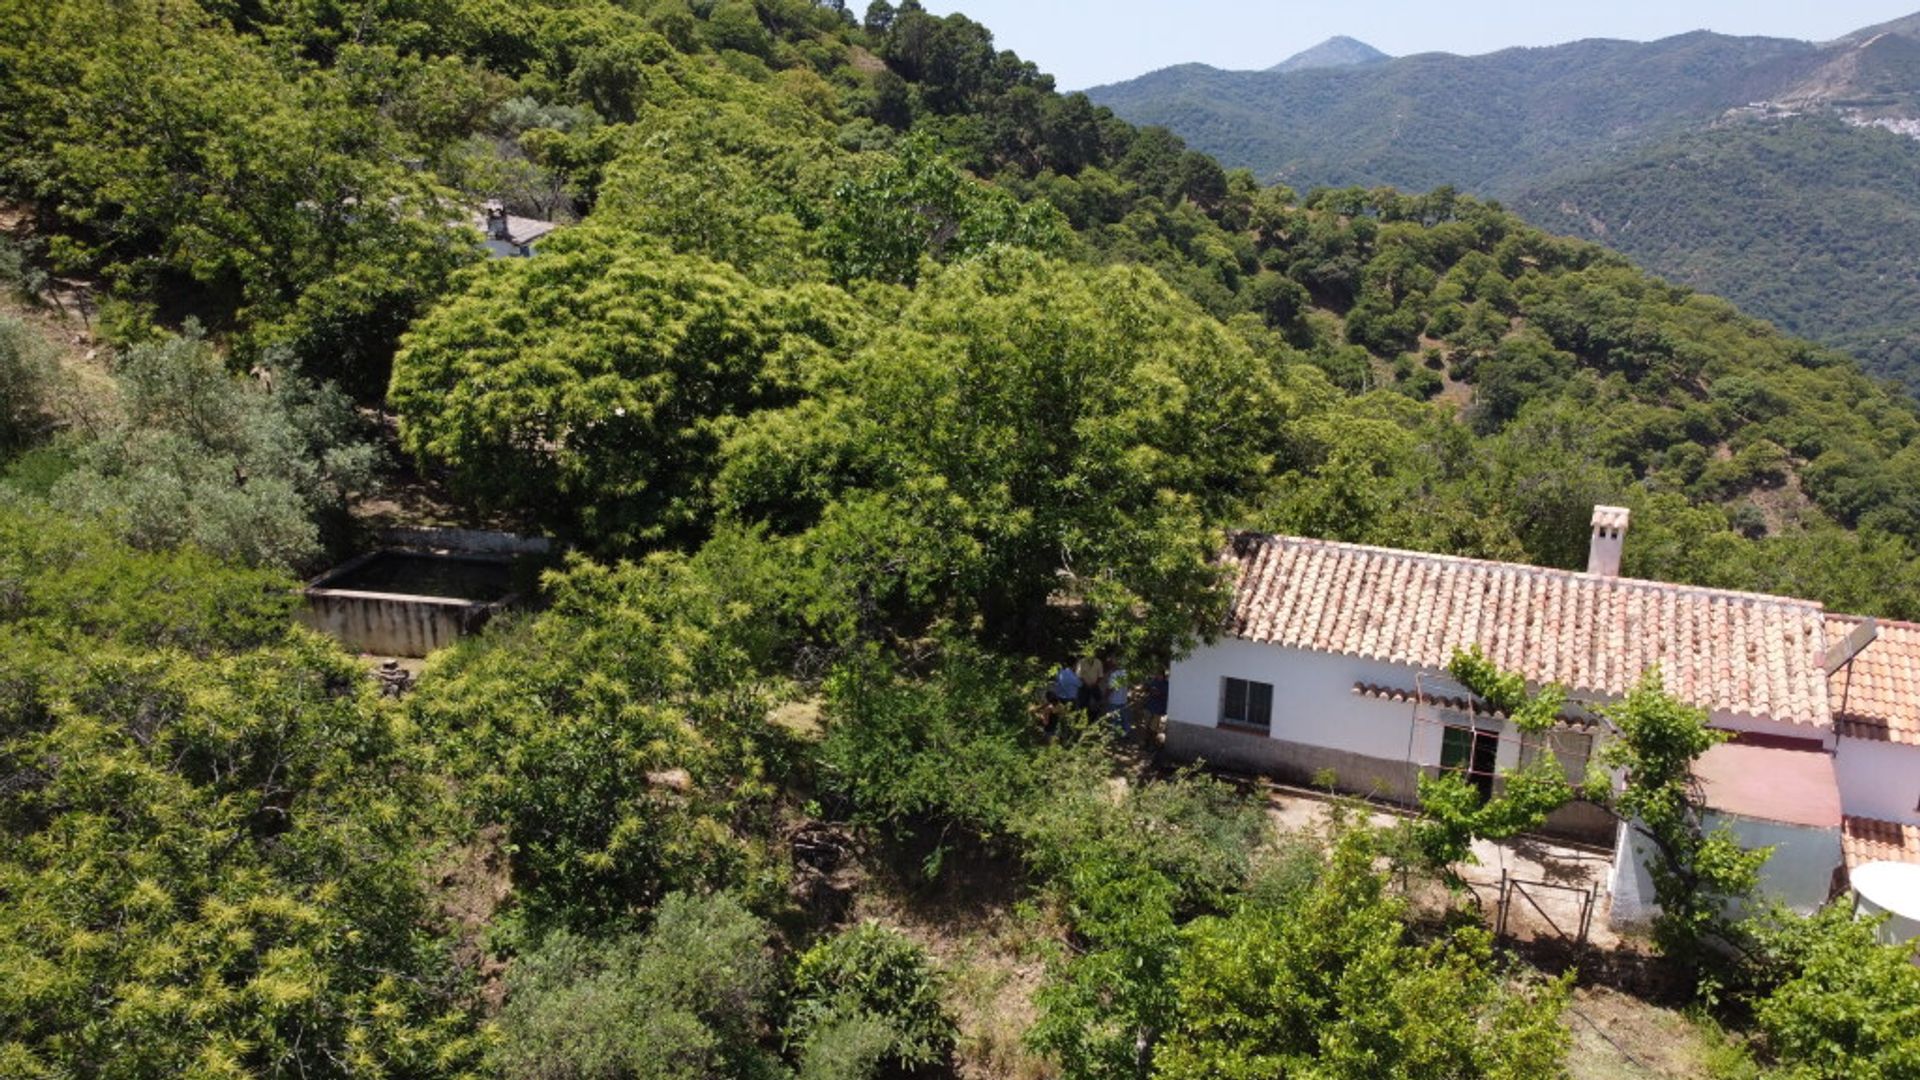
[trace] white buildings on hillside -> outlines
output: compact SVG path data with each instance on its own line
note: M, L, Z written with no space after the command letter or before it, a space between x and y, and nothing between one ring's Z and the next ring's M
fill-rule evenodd
M1734 739L1706 755L1697 769L1711 810L1752 844L1774 844L1765 887L1795 907L1810 909L1845 884L1844 866L1893 856L1920 863L1920 627L1827 614L1816 602L1618 577L1627 511L1597 508L1589 568L1583 573L1288 537L1245 534L1234 537L1225 556L1239 573L1224 637L1177 662L1170 673L1167 746L1171 754L1308 782L1330 773L1341 789L1410 803L1417 774L1455 768L1491 791L1501 772L1537 755L1554 753L1574 777L1583 776L1605 728L1574 707L1546 738L1525 739L1444 673L1455 650L1477 645L1501 668L1522 672L1532 684L1560 683L1578 700L1617 700L1657 664L1669 691L1702 709ZM1549 830L1624 850L1630 836L1596 807L1577 803L1550 820ZM1630 921L1642 914L1645 882L1633 872L1636 860L1616 858L1614 917Z

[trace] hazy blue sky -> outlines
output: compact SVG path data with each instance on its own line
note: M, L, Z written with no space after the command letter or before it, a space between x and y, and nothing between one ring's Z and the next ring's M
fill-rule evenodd
M1513 46L1555 44L1594 36L1646 41L1702 28L1724 33L1825 40L1915 12L1920 0L1616 0L1605 2L1469 0L1348 0L1312 3L1247 0L921 0L930 12L960 11L993 29L998 46L1012 49L1056 76L1062 89L1077 89L1127 78L1176 63L1196 61L1233 69L1262 69L1333 35L1350 35L1394 55L1438 50L1473 55ZM849 0L856 13L865 10L864 0Z

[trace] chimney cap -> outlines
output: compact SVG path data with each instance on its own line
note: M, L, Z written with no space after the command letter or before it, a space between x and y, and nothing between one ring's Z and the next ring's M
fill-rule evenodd
M1628 526L1631 512L1629 508L1615 506L1595 505L1591 524L1594 529L1603 528L1625 530Z

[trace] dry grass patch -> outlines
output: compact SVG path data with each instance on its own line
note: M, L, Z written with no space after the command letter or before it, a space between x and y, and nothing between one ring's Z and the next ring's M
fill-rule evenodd
M879 874L861 894L852 919L870 919L898 930L926 948L948 974L947 1004L958 1024L954 1074L966 1080L1041 1080L1059 1075L1055 1067L1026 1048L1022 1038L1037 1016L1032 1000L1045 978L1042 943L1059 938L1064 931L1031 905L1017 903L1017 883L994 867L948 865L936 883L904 882Z
M1709 1078L1757 1078L1759 1074L1737 1044L1719 1030L1684 1013L1606 988L1585 987L1576 989L1563 1020L1574 1037L1568 1061L1572 1080L1651 1080Z

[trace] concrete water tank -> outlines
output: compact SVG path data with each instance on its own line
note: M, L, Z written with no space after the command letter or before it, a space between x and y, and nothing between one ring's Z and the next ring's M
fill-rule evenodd
M1888 919L1879 929L1879 939L1888 944L1899 944L1920 939L1920 865L1882 861L1866 864L1851 872L1851 883L1856 899L1856 910L1864 916L1888 915Z

